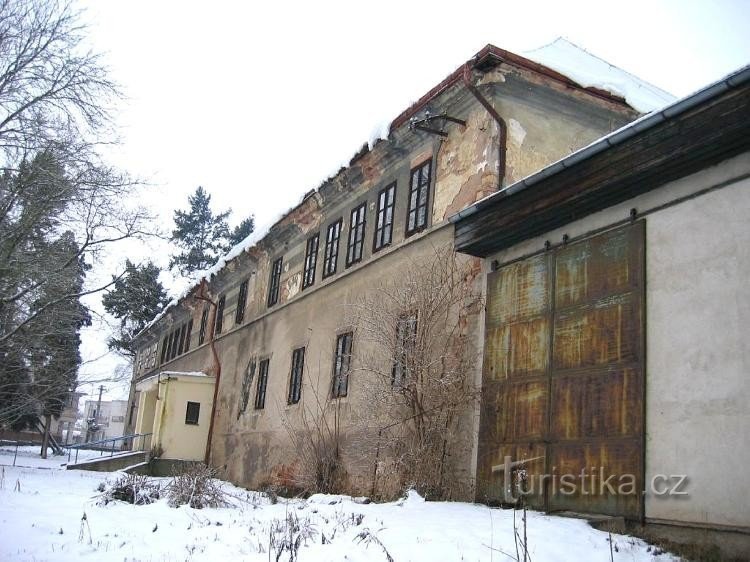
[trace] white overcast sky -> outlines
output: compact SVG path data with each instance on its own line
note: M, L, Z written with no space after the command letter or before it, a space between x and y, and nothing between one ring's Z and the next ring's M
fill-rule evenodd
M520 54L563 36L596 55L680 97L750 62L750 0L661 0L618 2L461 1L277 2L82 0L92 48L104 53L113 78L120 83L127 97L117 110L122 145L108 155L113 163L150 183L140 199L158 215L164 232L172 228L172 210L186 207L187 197L200 184L212 194L215 209L233 208L232 224L253 213L259 226L271 222L334 171L366 141L377 124L396 115L488 43ZM130 244L111 257L107 268L114 268L127 257L137 261L151 258L166 267L167 251L163 246ZM99 329L86 333L84 353L89 360L105 349L105 334ZM106 373L114 363L110 357L87 367L88 373ZM110 385L113 398L121 395L123 386Z

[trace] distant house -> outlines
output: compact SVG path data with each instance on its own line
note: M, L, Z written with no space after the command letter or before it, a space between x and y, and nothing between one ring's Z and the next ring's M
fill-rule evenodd
M100 402L96 400L86 400L84 408L84 416L89 428L87 432L86 441L95 441L115 437L119 437L125 434L127 408L128 404L128 400L104 400Z

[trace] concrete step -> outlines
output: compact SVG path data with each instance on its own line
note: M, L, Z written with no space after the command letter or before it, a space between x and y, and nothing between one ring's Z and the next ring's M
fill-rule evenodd
M73 464L68 464L66 469L71 470L84 470L106 472L110 472L120 470L137 464L146 462L148 459L148 453L144 451L137 451L135 452L127 452L121 453L111 456L104 456L90 459Z

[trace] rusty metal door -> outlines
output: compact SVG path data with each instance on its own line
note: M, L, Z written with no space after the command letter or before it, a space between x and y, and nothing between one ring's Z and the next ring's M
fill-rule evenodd
M515 462L536 458L524 465L528 474L529 505L553 511L562 510L640 517L642 512L644 413L644 346L643 341L644 225L641 221L504 266L488 276L485 346L477 476L478 500L503 502L504 460L507 455Z

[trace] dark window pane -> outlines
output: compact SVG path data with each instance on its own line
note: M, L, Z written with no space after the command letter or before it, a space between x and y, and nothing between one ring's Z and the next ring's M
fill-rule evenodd
M265 404L266 391L267 385L269 365L269 360L265 359L260 362L255 404L255 409L263 409Z
M333 397L342 397L347 395L348 389L348 379L350 370L351 358L352 340L353 334L350 332L337 336L335 355L333 366L333 378L332 393Z
M377 212L375 236L373 246L373 251L376 251L389 244L392 240L393 214L396 184L394 183L385 188L379 193L377 201Z
M199 421L200 403L194 402L187 402L185 421L186 424L197 425Z
M221 295L218 302L216 311L215 326L215 334L221 334L223 327L223 319L226 300L226 295Z
M235 324L240 324L243 322L247 298L248 284L248 280L244 280L240 285L238 297L237 306L235 313Z
M192 333L193 319L191 318L188 323L187 326L185 341L185 346L184 351L187 353L190 349L190 341Z
M293 404L299 402L301 396L302 378L304 366L305 347L293 350L292 363L289 388L288 403Z
M429 202L429 195L431 168L431 161L428 161L412 170L410 185L409 204L407 214L407 223L406 232L407 236L426 227L427 225Z
M282 268L282 256L272 263L270 282L269 280L269 290L267 303L269 307L275 305L278 301L279 296L280 280Z
M337 260L342 223L342 219L339 220L329 225L327 229L326 244L324 258L324 265L323 276L324 278L329 276L335 274L337 267Z
M199 336L198 345L202 345L204 343L206 334L208 318L209 311L209 307L207 305L203 310L201 320L199 332Z
M303 276L303 281L302 288L304 289L314 284L315 278L317 259L319 244L319 234L316 234L307 240L306 247Z

